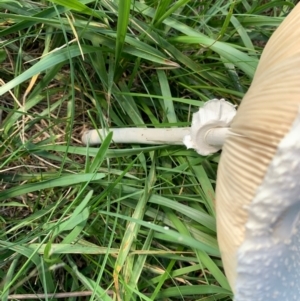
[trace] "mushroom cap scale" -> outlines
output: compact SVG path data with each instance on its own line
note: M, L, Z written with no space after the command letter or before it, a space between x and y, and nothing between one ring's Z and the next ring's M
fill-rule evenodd
M248 299L238 294L242 288L240 280L243 274L240 268L246 257L241 256L241 250L248 244L247 225L250 220L250 214L253 200L257 199L260 189L266 189L265 182L279 148L280 143L293 131L293 124L297 120L300 103L300 5L298 4L278 28L267 44L263 53L252 83L241 104L236 115L233 120L230 129L230 134L224 144L218 171L216 194L217 223L218 239L225 271L231 286L236 295L236 300L259 300L252 297ZM251 257L251 264L258 268L262 262L254 259L258 254L249 252L255 257ZM274 221L268 220L268 233L272 233ZM274 240L270 239L269 251L275 250ZM262 218L271 219L270 215L265 215L261 212ZM283 169L287 176L289 169ZM298 135L293 137L294 141L300 134L300 130ZM278 207L285 208L280 203ZM285 243L279 240L278 244ZM277 158L281 164L285 164ZM255 249L254 245L249 245ZM252 287L252 291L257 288Z

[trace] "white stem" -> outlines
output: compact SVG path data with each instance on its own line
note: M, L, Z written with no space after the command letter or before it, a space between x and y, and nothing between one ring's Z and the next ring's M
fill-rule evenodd
M158 144L181 145L185 144L183 141L186 136L190 134L191 129L188 127L184 128L158 128L152 129L146 128L122 128L118 129L116 128L93 130L88 131L83 134L82 139L83 144L95 145L99 145L107 135L109 132L113 132L113 140L115 143ZM199 140L199 143L204 143L211 146L222 147L229 132L229 128L225 127L226 128L216 128L208 129L205 135L204 142Z
M220 128L213 128L207 131L206 135L205 136L205 142L210 145L214 146L218 146L222 147L229 133L229 128L227 127L223 127L225 128L218 127Z
M83 144L96 145L101 144L102 141L106 136L108 132L113 132L113 141L116 143L125 143L148 144L164 144L179 145L183 145L183 137L190 134L190 127L185 128L146 128L111 128L108 130L102 129L96 130L92 130L88 131L83 134L82 139Z
M213 99L206 102L203 107L200 108L199 111L193 114L192 124L191 128L187 127L183 128L133 128L107 129L91 130L84 133L82 137L83 144L98 145L102 142L109 132L113 132L113 142L118 143L149 144L159 144L184 145L188 148L193 148L201 155L205 156L219 151L222 147L229 132L229 126L236 113L235 106L223 99Z

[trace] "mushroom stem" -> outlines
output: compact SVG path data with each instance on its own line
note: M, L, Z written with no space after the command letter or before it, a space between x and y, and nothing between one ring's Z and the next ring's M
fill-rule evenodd
M114 128L108 129L90 130L84 133L82 137L83 144L96 145L100 144L109 132L113 132L113 142L118 143L154 144L184 145L188 148L193 148L201 155L205 156L219 151L222 147L229 132L229 126L236 113L235 106L223 99L213 99L206 102L199 110L199 111L193 114L192 127L176 128L119 128L121 129Z
M184 128L119 128L111 128L107 130L103 129L95 130L91 130L84 133L82 137L82 141L85 145L89 143L89 145L95 145L100 144L109 132L113 132L113 141L116 143L125 143L148 144L164 144L179 145L183 145L183 138L190 133L190 127Z
M207 144L213 146L217 146L222 147L225 142L225 140L227 137L229 133L229 127L223 127L225 128L218 127L220 128L213 128L207 131L206 135L205 136L205 140Z
M126 143L149 144L161 144L180 145L184 145L183 141L185 136L190 134L191 129L188 126L183 128L157 128L153 129L145 128L111 128L107 130L103 129L95 130L90 130L84 133L82 137L82 142L86 145L96 145L101 144L102 140L107 136L108 132L113 132L113 141L116 143ZM205 138L206 143L213 146L223 146L229 128L225 128L216 128L208 129Z

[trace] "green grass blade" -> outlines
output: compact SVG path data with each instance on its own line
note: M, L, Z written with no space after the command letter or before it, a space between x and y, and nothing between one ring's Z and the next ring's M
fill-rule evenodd
M118 4L118 12L117 31L115 57L115 66L118 67L123 49L125 41L126 35L128 29L128 25L130 16L130 12L131 0L120 0Z
M166 116L167 119L169 123L177 123L176 113L175 112L173 102L171 99L171 93L168 80L166 75L164 71L162 70L157 70L158 77L163 97L165 97L164 103L163 104L163 108L165 112Z
M25 194L43 189L48 189L56 187L62 187L82 183L93 181L97 181L104 178L106 175L103 173L98 173L96 174L83 174L71 175L67 175L52 179L36 183L28 184L18 187L11 188L5 191L0 192L0 201L1 201L18 196Z
M65 0L49 0L52 2L60 5L70 10L72 10L85 14L89 14L87 15L93 16L97 18L102 18L107 15L104 14L104 13L90 9L89 7L85 5L81 2L77 0L71 0L73 1Z

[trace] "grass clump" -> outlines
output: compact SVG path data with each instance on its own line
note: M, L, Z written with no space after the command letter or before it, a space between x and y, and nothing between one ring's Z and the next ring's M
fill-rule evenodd
M1 212L0 249L0 300L11 299L84 300L232 300L232 294L222 268L216 237L214 202L214 192L219 154L204 157L178 146L111 145L111 134L98 149L81 146L81 133L88 128L129 127L170 127L189 126L192 114L207 100L213 98L224 98L238 105L249 86L264 45L296 1L205 1L181 0L111 1L75 0L25 1L1 1L0 19L1 59L0 142L0 208Z

